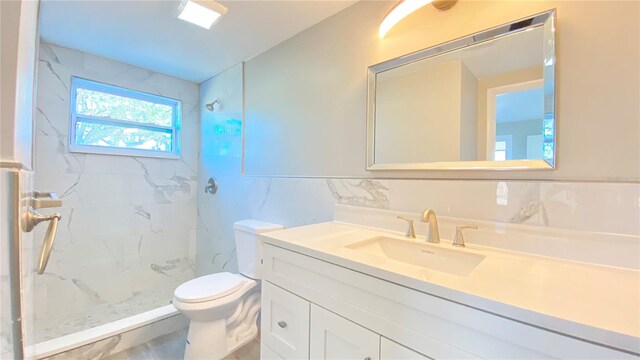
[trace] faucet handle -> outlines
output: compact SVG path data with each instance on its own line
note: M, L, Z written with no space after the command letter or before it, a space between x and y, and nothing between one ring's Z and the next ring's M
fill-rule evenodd
M413 219L406 218L398 215L397 218L408 222L408 227L405 233L405 236L409 238L416 238L414 228L414 223Z
M465 226L457 226L455 235L454 240L452 245L458 247L465 247L465 243L463 234L463 230L466 229L478 229L478 225L467 225Z

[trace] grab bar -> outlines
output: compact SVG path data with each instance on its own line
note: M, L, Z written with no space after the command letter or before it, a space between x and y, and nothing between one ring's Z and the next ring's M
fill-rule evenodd
M24 211L22 218L22 227L25 232L31 232L35 226L44 221L49 221L49 225L45 234L45 237L43 242L38 265L37 273L40 274L44 273L48 263L53 247L57 230L58 224L61 218L61 214L57 213L49 215L41 215L30 206Z
M50 220L49 225L46 232L42 247L38 264L37 274L43 274L46 268L52 251L55 238L59 221L62 217L58 214L50 215Z

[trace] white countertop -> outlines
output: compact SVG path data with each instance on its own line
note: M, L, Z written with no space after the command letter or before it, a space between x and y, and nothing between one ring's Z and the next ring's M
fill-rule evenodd
M337 222L330 222L288 229L262 234L264 242L345 267L424 292L505 317L593 342L640 354L640 271L622 268L590 264L469 245L459 251L483 254L487 257L467 276L458 276L436 271L432 271L347 248L345 245L379 236L385 236L410 241L425 241L405 239L401 234ZM440 244L429 244L429 246L451 248L451 242L444 239Z

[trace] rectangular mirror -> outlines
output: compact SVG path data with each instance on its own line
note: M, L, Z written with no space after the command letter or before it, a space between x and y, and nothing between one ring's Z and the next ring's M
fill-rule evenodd
M368 73L367 146L367 170L524 169L553 169L555 165L555 15L554 10L371 66Z

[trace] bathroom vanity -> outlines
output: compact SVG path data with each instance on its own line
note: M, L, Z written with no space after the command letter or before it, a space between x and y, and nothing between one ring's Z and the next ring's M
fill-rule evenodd
M425 244L421 228L417 230L418 239L408 239L398 232L335 221L272 232L264 235L262 306L262 359L332 359L523 358L575 358L626 359L637 358L640 351L639 272L633 269L605 266L468 244L466 248L454 248L447 239L438 244ZM377 217L393 219L392 212L378 211Z

